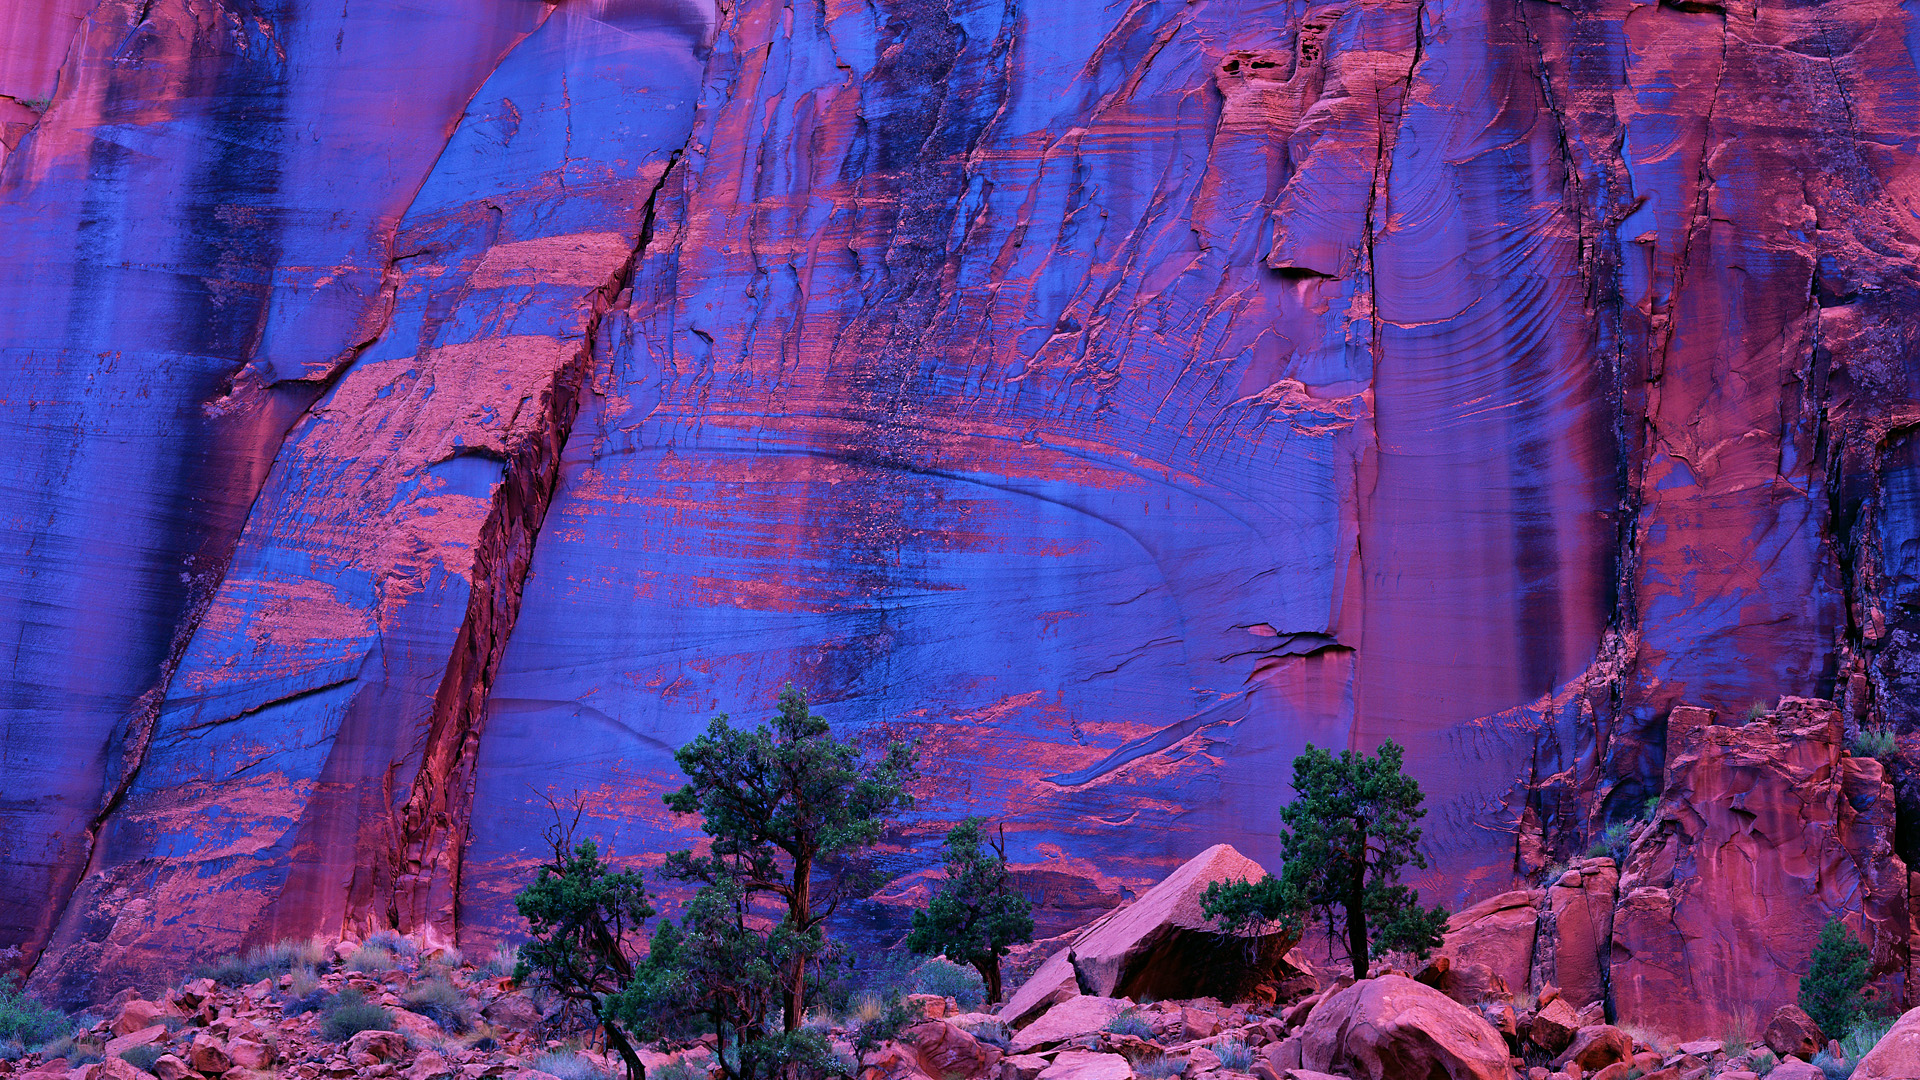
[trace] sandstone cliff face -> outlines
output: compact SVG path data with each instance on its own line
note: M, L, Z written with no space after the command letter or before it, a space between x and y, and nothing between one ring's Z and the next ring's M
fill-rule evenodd
M1891 4L1803 7L1466 0L1059 5L635 0L296 3L291 0L106 0L5 15L0 341L7 363L0 616L13 631L0 697L0 942L22 945L42 984L87 994L94 978L292 932L392 924L479 941L500 933L550 797L580 792L617 851L660 850L672 749L717 710L756 716L791 677L837 722L925 738L931 776L897 869L932 861L924 837L962 809L1008 817L1017 858L1039 876L1084 865L1140 883L1216 841L1268 859L1286 764L1301 746L1402 741L1430 794L1439 896L1496 894L1662 787L1667 713L1682 699L1733 712L1781 693L1838 695L1849 721L1902 711L1916 674L1915 235L1913 15Z

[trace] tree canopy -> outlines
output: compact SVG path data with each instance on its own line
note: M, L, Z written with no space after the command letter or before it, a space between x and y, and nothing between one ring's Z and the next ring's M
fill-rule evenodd
M1001 999L1001 960L1011 945L1032 941L1034 925L1031 902L1014 888L1002 841L986 836L982 818L969 816L948 832L944 846L946 879L925 910L914 912L906 944L912 951L924 954L939 953L954 961L975 966L986 985L989 1004Z

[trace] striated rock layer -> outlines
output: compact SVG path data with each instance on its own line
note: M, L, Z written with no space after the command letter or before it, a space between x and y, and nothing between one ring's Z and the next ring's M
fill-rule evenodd
M0 348L12 377L0 389L0 618L11 631L0 691L0 945L18 945L40 986L77 998L248 940L393 925L479 944L513 931L509 896L557 799L581 798L592 828L632 855L680 843L657 795L674 782L670 751L717 710L755 718L789 678L851 730L924 739L929 777L890 868L924 870L940 824L968 810L1002 817L1023 871L1073 905L1148 882L1217 841L1270 863L1287 763L1303 745L1403 744L1430 797L1431 894L1456 902L1502 894L1663 790L1671 708L1683 700L1733 713L1784 694L1837 698L1840 723L1920 724L1920 450L1916 450L1916 18L1905 6L1427 0L1088 5L537 0L98 0L0 15ZM1594 898L1598 868L1546 883L1560 981L1607 979L1597 954L1641 925Z

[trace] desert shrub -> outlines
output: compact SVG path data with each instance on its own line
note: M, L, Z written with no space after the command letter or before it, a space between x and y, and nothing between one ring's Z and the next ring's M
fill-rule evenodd
M283 1006L283 1015L290 1017L300 1016L312 1012L322 1011L330 1002L333 996L317 984L304 993L290 996Z
M1210 1047L1221 1061L1222 1068L1234 1072L1244 1073L1251 1071L1254 1058L1253 1050L1240 1040L1227 1040Z
M120 1059L145 1072L152 1073L158 1059L167 1052L164 1048L156 1044L148 1043L127 1049L119 1055Z
M331 966L332 956L329 950L316 941L284 940L250 949L243 954L228 954L198 968L196 973L229 987L245 986L298 969L319 969Z
M1750 1071L1760 1076L1767 1076L1777 1066L1778 1061L1770 1050L1761 1050L1754 1054L1750 1060Z
M1863 1021L1839 1040L1844 1054L1849 1061L1857 1062L1883 1038L1891 1028L1892 1023L1890 1019L1881 1018Z
M55 1040L42 1047L40 1051L45 1059L49 1061L63 1057L67 1062L70 1069L102 1061L104 1047L101 1043L90 1040L77 1040L69 1035Z
M444 978L434 978L412 984L402 995L402 1001L409 1010L434 1020L444 1031L454 1034L466 1033L472 1022L465 998L451 982Z
M1755 721L1766 718L1773 711L1762 701L1756 700L1751 705L1746 714L1747 718L1751 721Z
M1608 857L1613 859L1617 866L1624 867L1632 841L1633 822L1625 821L1616 821L1607 827L1588 849L1586 854L1590 858Z
M369 1030L393 1030L391 1014L386 1009L367 1001L358 991L345 990L331 998L322 1008L322 1030L325 1037L331 1041L344 1042L359 1032Z
M1812 1058L1811 1064L1822 1072L1827 1080L1848 1080L1855 1068L1855 1062L1844 1057L1835 1057L1823 1049Z
M484 975L495 978L513 977L521 959L519 945L501 945L491 957L477 966L477 970Z
M904 1035L905 1028L921 1019L919 1011L900 998L885 999L877 995L868 994L862 996L857 1005L850 1034L857 1054L862 1055L889 1040L911 1041Z
M1111 1033L1152 1040L1155 1033L1152 1023L1143 1015L1134 1009L1128 1009L1115 1016L1106 1026L1105 1030Z
M1830 919L1823 928L1818 942L1812 952L1809 973L1800 980L1798 1004L1822 1031L1845 1033L1852 1031L1863 1018L1867 1003L1863 992L1867 983L1871 952L1866 944L1854 938L1839 919Z
M535 1058L532 1064L533 1069L557 1077L561 1080L605 1080L606 1074L589 1060L574 1052L556 1051L542 1054Z
M965 1010L972 1011L986 1002L986 985L979 972L936 956L915 968L908 979L911 992L951 998Z
M365 973L376 973L392 970L396 967L395 954L384 946L369 941L353 952L348 958L345 965L346 970Z
M968 1032L977 1040L983 1043L995 1046L1004 1052L1010 1052L1012 1032L1006 1023L996 1020L981 1023L971 1028Z
M25 1046L34 1046L65 1035L71 1030L72 1024L64 1014L41 1003L20 989L13 976L0 976L0 1040Z
M381 948L393 955L409 957L417 956L420 951L418 942L394 930L388 929L375 932L366 939L365 946Z
M708 1073L705 1068L695 1066L683 1057L675 1057L649 1072L649 1080L707 1080Z
M1134 1067L1134 1076L1140 1080L1170 1080L1170 1078L1180 1076L1186 1071L1187 1061L1183 1059L1155 1056L1136 1063Z
M1850 741L1852 755L1859 757L1870 757L1886 762L1893 758L1897 748L1896 736L1892 729L1884 726L1870 726L1861 728Z

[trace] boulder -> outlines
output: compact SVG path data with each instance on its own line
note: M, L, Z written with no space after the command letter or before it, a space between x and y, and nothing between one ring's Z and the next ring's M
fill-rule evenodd
M1821 1069L1804 1060L1794 1057L1782 1058L1778 1063L1767 1075L1769 1080L1828 1080L1827 1074Z
M1485 899L1451 916L1439 955L1451 959L1454 971L1480 964L1509 989L1524 989L1529 985L1530 971L1538 929L1540 908L1546 890L1528 889L1507 892ZM1443 984L1438 987L1463 1004L1474 1005L1478 999L1462 999Z
M965 1030L944 1020L934 1019L915 1024L907 1030L908 1040L923 1072L934 1080L956 1080L982 1076L997 1065L1003 1055L998 1048L982 1043Z
M1791 1056L1810 1061L1826 1042L1825 1036L1808 1014L1797 1005L1790 1004L1779 1007L1770 1018L1763 1033L1763 1043L1782 1059Z
M1611 1025L1600 1024L1582 1027L1575 1035L1570 1045L1555 1061L1556 1066L1577 1065L1585 1072L1594 1072L1614 1063L1630 1061L1633 1051L1633 1039L1623 1031Z
M134 1048L164 1039L168 1033L165 1024L154 1025L118 1035L106 1043L103 1053L106 1058L116 1058L126 1051Z
M1038 1055L1011 1055L1001 1060L999 1068L999 1080L1036 1080L1042 1071L1046 1069L1050 1063L1049 1059Z
M124 1003L108 1029L115 1036L123 1036L161 1023L168 1016L177 1015L175 1010L155 1002L135 998Z
M1002 1021L1017 1027L1025 1024L1056 1004L1080 993L1070 949L1063 949L1050 956L1019 988L997 1014Z
M918 1059L913 1053L911 1048L900 1043L890 1041L870 1052L862 1058L861 1080L928 1080L920 1070Z
M1012 1054L1020 1054L1066 1041L1075 1037L1103 1030L1109 1022L1132 1005L1130 1001L1082 994L1055 1005L1015 1035L1010 1046Z
M1580 1026L1574 1010L1563 998L1557 997L1540 1008L1534 1017L1529 1032L1529 1040L1536 1046L1550 1054L1558 1054L1571 1043Z
M1038 1080L1130 1080L1133 1074L1131 1064L1121 1055L1080 1051L1068 1051L1057 1055L1049 1066L1038 1074Z
M1886 1034L1866 1053L1862 1055L1854 1070L1851 1080L1900 1080L1906 1078L1920 1077L1920 1009L1912 1009L1901 1016Z
M267 1069L274 1063L274 1054L271 1046L265 1042L244 1038L234 1038L227 1043L227 1051L234 1066L258 1071Z
M1621 898L1613 919L1612 1002L1619 1016L1654 1017L1666 1031L1687 1034L1727 1030L1749 1009L1793 1001L1811 949L1827 919L1841 916L1872 947L1876 962L1904 965L1910 933L1907 869L1893 850L1895 793L1878 761L1847 756L1843 713L1829 701L1787 697L1771 715L1737 726L1692 722L1667 758L1665 784L1656 818L1636 835L1620 885Z
M188 1051L187 1061L195 1071L210 1076L220 1075L232 1068L233 1062L223 1042L207 1032L201 1032L194 1037Z
M1358 982L1327 997L1312 1013L1301 1033L1303 1065L1307 1069L1346 1075L1358 1080L1401 1080L1407 1076L1433 1080L1508 1080L1510 1055L1503 1037L1480 1016L1431 987L1401 976L1391 975Z
M368 1030L354 1034L349 1040L347 1047L347 1057L356 1063L368 1059L375 1063L398 1061L406 1052L405 1038L398 1032Z
M1484 1001L1511 997L1509 984L1484 963L1461 963L1446 955L1435 958L1417 977L1418 981L1435 988L1461 1004L1472 1006Z
M910 1013L928 1019L943 1019L951 1015L958 1015L951 999L940 995L928 994L909 994L903 1000Z
M422 1052L404 1074L407 1080L432 1080L449 1074L451 1070L443 1056L434 1050L430 1049Z
M155 1061L152 1073L160 1080L186 1080L194 1074L187 1062L172 1054L164 1054Z
M1548 885L1538 929L1532 985L1557 987L1575 1010L1604 998L1611 945L1618 872L1611 858L1579 860Z
M1266 869L1223 843L1196 855L1155 886L1075 940L1069 952L1079 985L1083 993L1108 997L1184 999L1208 996L1231 1002L1245 996L1258 986L1292 973L1283 959L1298 937L1271 927L1244 936L1226 933L1201 913L1201 896L1213 882L1264 878Z

